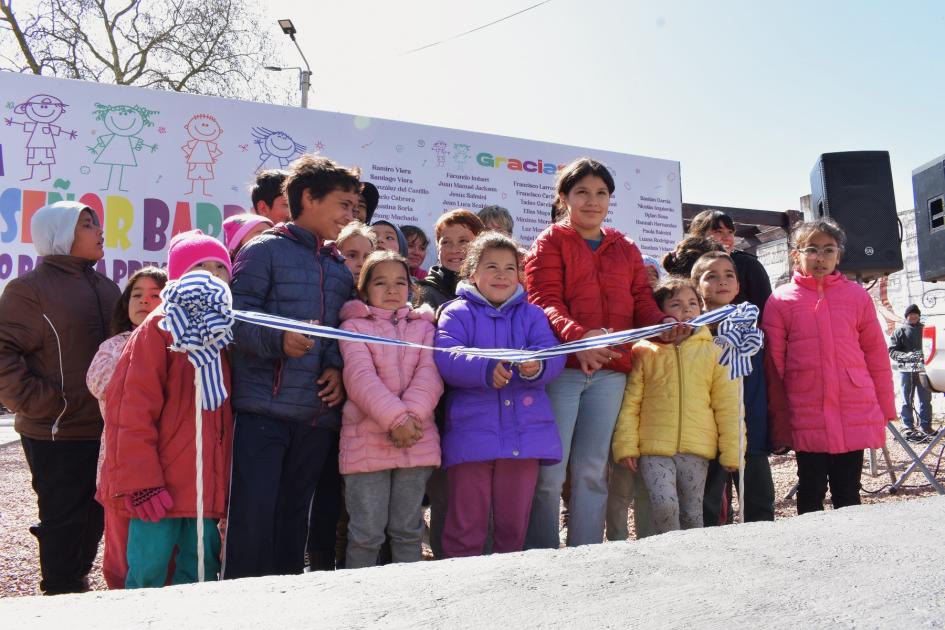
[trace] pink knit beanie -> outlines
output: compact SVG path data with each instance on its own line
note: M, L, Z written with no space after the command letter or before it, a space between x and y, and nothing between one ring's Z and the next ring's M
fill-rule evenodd
M224 246L216 239L205 234L200 230L197 229L180 233L171 239L168 254L168 280L177 280L195 265L208 260L218 261L224 264L229 272L231 272L231 263L229 255Z
M246 213L232 216L226 219L223 223L226 247L232 256L239 249L242 241L246 235L261 223L264 223L270 227L273 225L272 221L266 217L259 215Z

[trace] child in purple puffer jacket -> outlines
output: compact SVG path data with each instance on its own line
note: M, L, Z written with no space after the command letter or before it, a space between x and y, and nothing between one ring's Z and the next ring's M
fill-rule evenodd
M434 359L445 382L451 386L446 401L446 423L442 443L442 465L447 468L449 504L442 544L445 557L481 555L487 537L491 510L494 521L494 553L502 553L522 550L540 464L552 464L561 461L562 448L550 401L544 387L564 369L564 355L543 361L527 361L517 365L453 352L436 352ZM438 348L463 347L528 349L535 350L554 346L558 343L542 309L527 302L525 292L519 283L520 255L515 241L496 232L484 232L470 245L460 274L463 280L457 287L457 298L444 306L439 318L435 344Z

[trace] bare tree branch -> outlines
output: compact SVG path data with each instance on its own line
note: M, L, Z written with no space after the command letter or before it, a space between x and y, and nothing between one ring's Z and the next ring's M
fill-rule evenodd
M213 95L270 100L285 92L276 80L260 73L262 51L272 49L266 41L267 34L259 28L258 6L251 0L42 0L30 14L17 15L10 0L0 0L0 31L10 31L23 58L22 64L8 57L0 57L0 67L53 75L180 91L190 91ZM275 95L270 88L259 90L259 84L274 82Z

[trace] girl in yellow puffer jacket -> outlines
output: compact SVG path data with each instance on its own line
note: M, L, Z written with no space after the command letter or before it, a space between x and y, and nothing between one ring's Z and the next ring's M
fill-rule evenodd
M640 472L650 496L655 533L702 527L703 495L709 461L720 455L721 466L734 471L739 466L739 433L741 426L739 407L740 382L729 378L728 369L718 363L721 351L706 328L701 327L679 345L664 344L645 340L636 344L632 350L633 366L629 376L612 444L613 459L631 470ZM689 279L674 277L662 283L653 294L661 309L681 321L687 321L700 314L701 306L695 285Z

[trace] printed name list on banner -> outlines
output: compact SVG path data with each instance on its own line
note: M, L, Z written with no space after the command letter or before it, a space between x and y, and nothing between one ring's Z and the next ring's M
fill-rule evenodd
M286 167L303 153L319 154L362 169L362 179L376 184L382 197L374 217L402 225L418 225L432 237L434 222L443 212L457 207L476 211L492 203L509 209L515 221L515 236L527 247L550 223L555 177L561 166L580 156L590 156L605 162L617 182L607 223L634 239L644 253L659 255L672 249L682 234L679 162L473 132L357 116L145 89L0 72L0 109L0 286L35 267L37 260L30 233L30 219L41 206L63 199L84 202L99 215L105 232L105 258L97 268L120 284L144 264L164 265L170 237L194 227L219 238L225 217L252 210L248 192L260 170ZM436 248L430 247L425 265L434 264Z

